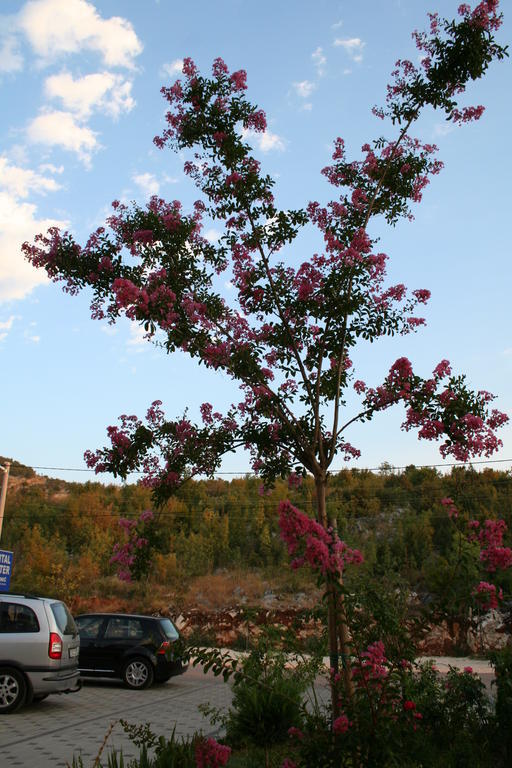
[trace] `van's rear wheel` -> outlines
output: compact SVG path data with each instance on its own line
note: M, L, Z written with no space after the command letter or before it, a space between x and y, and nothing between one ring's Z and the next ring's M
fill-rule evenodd
M14 668L4 667L0 667L0 714L5 714L13 712L19 709L25 702L27 695L27 685L23 674Z

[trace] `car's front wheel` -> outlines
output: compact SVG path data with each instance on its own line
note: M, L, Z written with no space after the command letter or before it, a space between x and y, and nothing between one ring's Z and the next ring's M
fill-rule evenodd
M140 657L136 657L128 661L125 665L122 672L122 676L125 683L129 688L136 689L143 689L151 686L154 678L154 671L150 662Z
M25 702L27 695L27 685L23 674L15 668L5 667L0 667L0 714L4 714L14 712L20 708Z

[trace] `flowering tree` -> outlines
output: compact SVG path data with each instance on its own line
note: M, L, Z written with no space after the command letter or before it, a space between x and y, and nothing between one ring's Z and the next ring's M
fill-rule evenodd
M346 562L361 559L338 540L335 519L329 519L325 501L329 469L336 457L357 458L360 451L346 440L350 425L370 420L378 413L401 402L407 408L403 429L417 429L419 438L440 441L441 454L464 461L473 456L490 456L501 444L495 432L508 418L490 406L493 396L484 391L473 392L443 359L426 379L416 374L407 358L396 359L380 384L371 387L357 378L349 354L360 341L413 332L425 322L416 312L429 300L429 290L386 284L386 254L377 252L368 228L371 221L382 217L389 225L411 216L411 204L419 202L426 184L443 166L435 157L436 147L411 136L411 130L425 108L441 109L454 124L479 119L484 108L458 105L468 82L482 77L493 59L502 59L506 52L492 37L501 22L497 0L484 0L474 9L461 4L457 21L446 21L430 13L430 33L414 33L422 64L398 60L384 106L374 109L375 116L391 124L391 135L363 144L360 159L348 160L341 137L334 141L333 163L322 171L335 189L335 198L324 206L314 200L299 210L280 210L273 197L274 180L262 171L247 142L248 135L266 130L265 114L245 99L246 72L230 72L221 58L215 60L211 79L200 74L191 58L184 61L183 78L161 91L169 106L164 132L153 140L158 147L193 152L184 167L203 195L186 214L179 202L152 197L147 207L113 202L113 213L81 248L70 234L54 228L22 247L27 258L73 295L86 287L92 291L92 316L114 322L123 315L144 326L148 338L163 343L168 353L181 349L209 368L227 373L240 387L242 399L222 415L208 403L201 405L202 424L195 424L187 417L166 419L159 400L151 405L145 419L122 415L119 426L108 427L110 446L85 454L88 466L123 477L141 469L157 503L163 503L187 477L197 474L214 475L226 453L243 446L251 452L253 468L267 485L278 476L313 474L316 487L316 523L284 504L281 525L299 559L316 565L327 584L331 665L337 671L339 654L348 659L350 638L343 604L342 575ZM292 246L303 226L319 228L324 248L296 268L282 260L279 253ZM207 217L224 223L224 233L215 245L200 234ZM234 284L236 299L230 304L218 287L221 274ZM360 407L348 414L345 396L351 386L360 397ZM344 663L345 692L353 691L352 670Z
M456 575L455 571L459 570L461 579L465 581L463 614L468 607L476 607L485 611L497 608L503 597L503 590L499 583L503 573L512 567L512 549L504 544L504 538L507 532L506 522L502 519L485 519L481 521L472 519L459 508L449 496L440 500L458 535L457 557L452 572L452 581ZM449 592L450 583L445 581L442 592ZM471 571L474 575L474 584L467 584ZM467 558L470 563L470 572L467 568ZM464 557L467 551L469 558Z
M117 566L119 579L124 581L139 580L148 575L150 569L152 550L154 543L154 513L149 509L142 512L137 520L125 518L120 518L118 522L124 534L124 541L115 543L110 563Z

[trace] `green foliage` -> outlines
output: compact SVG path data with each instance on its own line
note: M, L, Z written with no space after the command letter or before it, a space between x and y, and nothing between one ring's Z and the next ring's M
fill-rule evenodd
M491 659L495 672L495 681L496 695L495 707L496 729L496 750L503 765L512 765L512 759L512 647L508 646L502 650L491 655Z
M470 672L451 669L446 675L438 673L430 664L407 668L391 667L388 675L379 682L370 682L367 691L358 690L352 704L345 703L348 725L345 732L339 734L332 730L328 711L317 711L305 717L301 735L293 741L289 754L299 768L353 768L357 765L367 768L463 768L470 765L476 768L505 768L510 765L511 664L512 654L496 662L503 669L502 689L507 688L502 712L494 714L485 687L478 677Z
M233 687L233 701L227 713L223 713L209 707L203 708L203 712L216 724L221 723L225 730L227 743L238 748L264 748L266 764L270 764L270 751L274 746L288 740L288 728L300 726L304 719L306 691L311 686L319 668L318 660L301 661L276 649L275 630L269 629L259 641L258 646L245 656L237 659L225 652L194 649L195 663L201 663L205 672L211 669L216 676L222 674L225 680L231 680Z
M304 680L291 669L287 669L284 655L253 651L242 664L243 678L234 685L232 706L229 711L226 723L226 736L228 743L235 745L246 744L255 744L269 746L286 740L288 730L291 726L300 725L302 718L302 703L305 686Z
M360 652L379 639L384 643L387 658L394 663L398 663L403 659L413 662L416 652L415 641L422 633L424 622L421 615L412 615L409 603L409 595L402 582L392 574L376 579L363 573L356 573L347 586L345 602L354 640L355 650Z
M475 519L502 517L512 529L512 479L509 472L455 468L448 476L431 469L411 466L401 473L387 466L380 473L345 469L331 477L327 498L328 513L337 519L340 535L351 546L362 549L366 559L361 571L382 580L392 575L403 587L437 600L440 614L460 623L460 616L468 607L466 586L475 576L467 543L460 550L455 528L439 501L447 495L457 499L461 512ZM151 504L149 490L132 485L122 487L52 481L35 476L28 485L22 479L9 486L3 532L4 547L15 550L13 589L47 592L49 587L60 589L58 573L52 574L53 565L71 577L61 596L69 600L73 591L85 595L99 580L115 573L110 561L114 541L119 539L119 517L135 518ZM308 591L301 572L282 572L287 559L277 526L276 504L286 496L305 511L313 508L316 496L313 481L306 477L301 487L290 491L284 481L278 481L270 495L260 496L258 479L249 476L243 479L188 481L157 515L158 555L153 579L160 583L182 583L188 578L208 574L219 568L264 568L279 574L286 592ZM502 585L506 593L512 589L512 572L504 576Z

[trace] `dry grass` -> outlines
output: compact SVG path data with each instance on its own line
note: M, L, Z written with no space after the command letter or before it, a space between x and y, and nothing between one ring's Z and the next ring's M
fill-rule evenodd
M297 607L297 595L301 596L300 607L311 607L320 599L318 590L309 578L286 569L273 571L247 571L239 570L223 571L182 581L177 578L167 582L124 583L115 577L106 577L95 580L88 595L81 590L69 600L70 606L75 614L91 611L115 612L168 613L175 615L195 609L206 611L217 611L240 607L266 607L269 597L276 596L280 608Z

